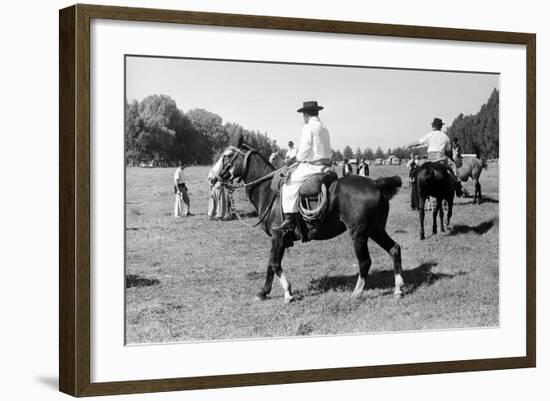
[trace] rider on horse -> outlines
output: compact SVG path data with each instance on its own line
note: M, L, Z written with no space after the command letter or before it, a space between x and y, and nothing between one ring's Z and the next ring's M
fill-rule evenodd
M281 192L282 207L284 216L284 221L279 227L273 227L274 231L285 232L294 230L298 212L298 192L301 185L308 178L318 173L326 171L331 165L331 150L329 133L327 129L320 120L318 116L319 112L323 107L318 105L316 101L307 101L303 103L303 107L296 111L303 114L304 123L296 157L298 165L283 186Z
M448 136L444 133L441 130L444 124L440 118L435 118L431 124L433 131L427 134L418 140L408 145L407 148L422 146L427 146L427 152L428 160L441 162L447 165L449 173L455 181L457 189L461 186L457 171L457 167L452 154L451 142Z

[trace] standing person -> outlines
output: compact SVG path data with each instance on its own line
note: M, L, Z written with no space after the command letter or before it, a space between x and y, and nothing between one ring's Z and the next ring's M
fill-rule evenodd
M458 171L458 167L459 169L462 165L462 152L463 154L462 148L457 137L454 137L452 141L452 158L454 162L455 166L455 171L454 169L455 174L457 177L459 176Z
M285 161L285 163L288 167L296 162L297 150L294 145L294 141L289 141L288 146L290 147L289 148L286 154Z
M368 177L370 173L369 169L370 169L368 160L363 160L363 176Z
M315 174L326 171L331 165L331 151L329 131L324 125L319 118L319 111L324 108L315 101L307 101L303 103L303 107L296 111L303 114L304 125L302 130L299 147L296 155L296 159L299 164L282 187L281 193L281 197L284 221L279 227L273 227L274 231L284 232L294 230L295 226L298 209L298 194L299 188L305 180Z
M229 218L229 209L228 200L223 185L214 177L209 176L208 181L209 181L210 191L208 206L208 216L210 220L225 220Z
M367 160L361 159L358 165L358 169L357 170L358 174L365 177L369 175Z
M348 159L344 159L344 162L342 168L342 176L346 176L351 174L352 173L350 163L349 165Z
M411 210L418 210L418 196L416 182L416 170L418 166L418 157L411 152L410 159L407 163L407 167L409 168L409 177L410 199L410 204Z
M415 155L414 153L410 153L410 158L407 162L406 167L407 165L407 168L411 169L411 166L414 164L416 164L415 159Z
M174 191L175 195L174 217L190 216L190 202L184 178L184 172L185 166L182 162L178 162L178 168L174 175Z

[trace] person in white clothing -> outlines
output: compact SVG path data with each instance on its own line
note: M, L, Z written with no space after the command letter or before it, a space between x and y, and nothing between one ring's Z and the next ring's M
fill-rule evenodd
M175 195L174 215L175 217L190 216L191 214L189 210L190 208L190 202L184 178L184 172L185 166L181 161L174 175L174 191Z
M289 149L286 154L285 161L286 165L289 166L295 163L296 161L297 150L294 145L294 141L289 141L288 145Z
M433 130L418 140L413 142L406 147L411 148L421 146L427 146L427 158L431 161L440 161L447 164L453 178L459 183L459 181L455 173L456 167L451 155L451 142L448 136L444 133L441 130L444 124L440 118L434 118L434 119L431 125Z
M299 144L296 155L297 167L283 186L281 192L281 196L284 220L280 227L274 227L274 231L289 231L294 230L298 208L298 192L301 185L305 180L315 174L326 171L331 165L331 151L329 132L319 118L318 113L324 108L318 105L316 101L307 101L303 103L303 107L296 111L303 114L304 123Z

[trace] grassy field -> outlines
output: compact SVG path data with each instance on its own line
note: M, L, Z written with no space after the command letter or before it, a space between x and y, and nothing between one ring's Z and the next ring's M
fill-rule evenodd
M391 258L373 242L369 242L372 262L364 298L353 302L350 298L358 272L357 263L348 233L324 242L298 243L288 250L283 261L283 268L298 300L288 305L283 304L283 293L277 280L267 301L254 301L254 294L263 286L270 245L269 237L259 228L247 228L238 221L219 222L207 220L207 167L189 167L186 172L193 217L174 218L172 214L174 198L172 187L173 169L127 168L126 231L126 323L128 343L168 342L282 336L322 335L328 334L496 326L499 321L499 282L498 261L499 249L498 164L492 164L481 176L482 191L487 200L480 206L471 204L472 198L457 199L450 231L431 236L431 213L427 213L426 224L428 239L419 241L418 213L410 211L407 172L405 166L372 166L371 177L400 174L405 185L391 203L387 232L401 245L406 295L401 301L393 298L393 274ZM246 212L253 209L240 192L237 196L239 208ZM473 194L471 182L465 186Z

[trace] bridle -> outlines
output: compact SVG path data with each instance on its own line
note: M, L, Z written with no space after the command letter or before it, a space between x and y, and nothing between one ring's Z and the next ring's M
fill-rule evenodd
M260 153L247 145L244 145L247 151L242 151L242 150L232 146L227 149L236 151L231 159L224 167L217 177L216 177L224 187L233 189L252 187L275 176L277 169L257 179L247 183L243 182L244 178L248 172L248 162L251 155L256 154L260 155ZM235 161L239 155L243 155L243 164L241 168L241 173L238 177L234 177L232 171L230 177L226 180L221 178L233 167ZM237 184L233 184L232 181L236 178L238 178Z
M246 175L247 175L249 163L248 162L251 155L256 154L261 156L259 152L247 145L243 145L245 151L242 150L233 146L229 146L228 150L233 150L234 153L231 159L223 168L217 177L222 186L226 188L229 200L231 212L235 214L241 223L249 227L256 227L264 221L271 211L274 201L277 196L274 192L271 195L268 204L257 222L253 224L249 224L243 221L237 210L233 196L233 193L236 189L241 188L253 187L271 178L276 174L277 170L272 171L266 175L247 183L243 182ZM229 178L225 180L221 178L231 169L233 168L236 160L239 155L243 155L243 163L241 168L241 172L238 177L234 177L232 171ZM237 184L233 184L232 181L236 178L238 178Z

